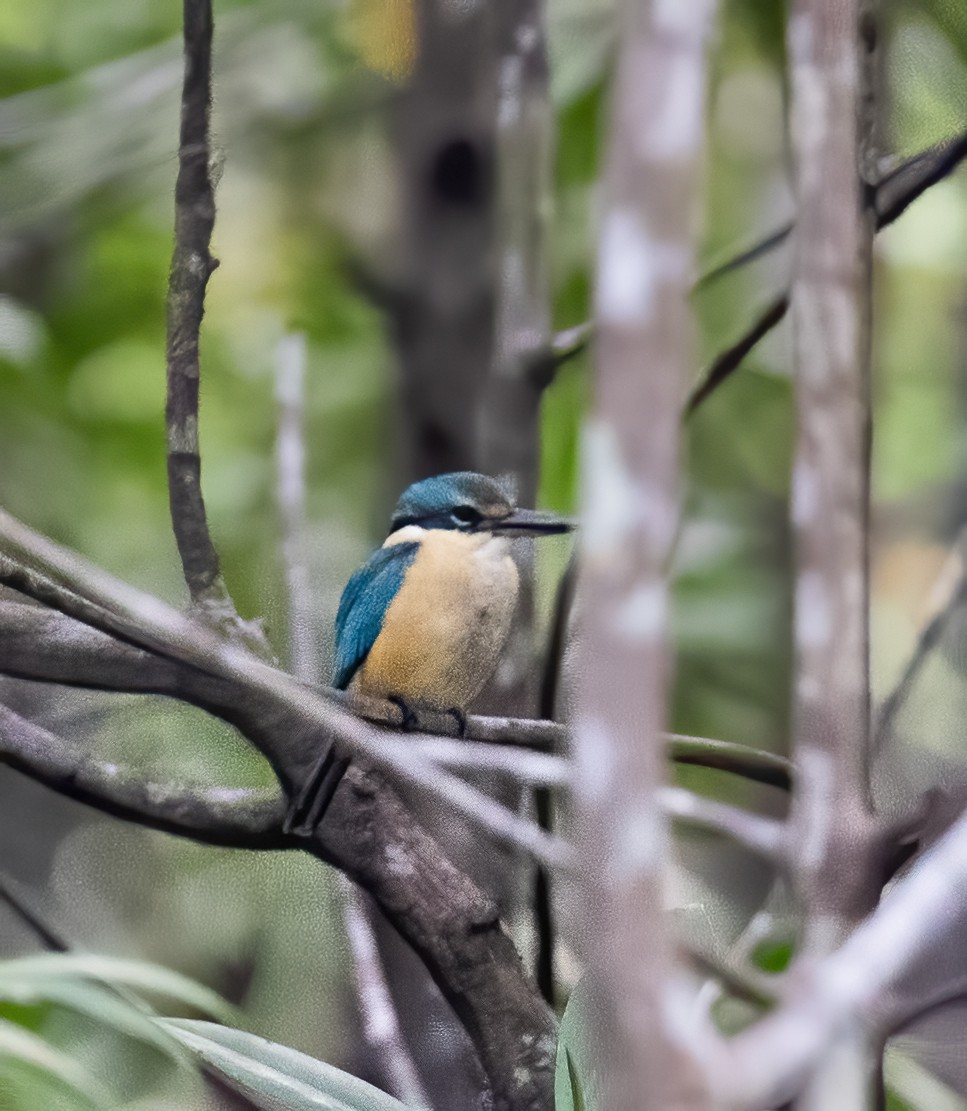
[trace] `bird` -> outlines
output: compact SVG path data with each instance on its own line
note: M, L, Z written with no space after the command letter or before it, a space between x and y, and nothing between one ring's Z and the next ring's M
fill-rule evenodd
M404 727L413 723L417 707L453 713L463 733L467 709L492 676L508 638L519 591L518 571L510 551L510 536L559 534L572 530L573 523L553 514L518 507L498 480L476 472L464 471L438 475L412 484L402 494L393 513L388 538L349 579L341 598L336 620L333 687L395 702L402 710Z
M418 723L418 708L452 713L462 736L466 727L466 711L493 674L508 637L519 591L518 570L510 552L509 537L566 533L574 527L565 517L518 507L497 479L467 470L440 475L411 484L398 499L385 543L351 576L343 592L336 616L332 686L348 693L386 699L400 707L404 729ZM284 831L309 835L322 819L350 762L331 745L302 785L287 812Z

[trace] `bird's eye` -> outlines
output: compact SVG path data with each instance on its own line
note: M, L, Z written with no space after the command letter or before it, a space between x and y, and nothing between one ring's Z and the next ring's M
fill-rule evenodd
M482 519L482 515L472 506L464 505L454 507L451 512L451 516L459 525L466 526L473 526L478 524Z

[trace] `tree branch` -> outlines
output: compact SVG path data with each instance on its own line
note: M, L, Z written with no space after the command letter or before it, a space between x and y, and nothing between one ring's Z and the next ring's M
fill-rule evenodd
M418 953L472 1037L500 1110L544 1109L553 1074L555 1038L553 1017L528 979L510 939L501 929L496 906L470 879L451 864L438 844L420 827L384 776L357 761L349 767L322 822L302 847L342 870L372 894L385 914ZM367 753L418 786L448 781L448 805L477 806L477 792L455 777L433 770L429 777L416 770L411 757L384 748L385 738L346 710L170 608L77 559L0 512L0 545L50 572L110 615L110 622L142 644L186 665L185 673L201 672L215 679L228 699L218 714L236 727L267 756L288 795L296 793L325 749L334 743ZM525 837L556 861L568 858L567 848L527 823ZM507 834L519 819L508 811L503 819ZM467 969L486 969L486 977L467 977Z
M866 0L794 0L787 29L791 73L794 168L798 211L792 303L797 433L792 475L791 514L795 555L793 749L799 772L791 810L792 878L803 914L802 960L814 959L832 950L876 904L882 887L882 832L874 815L870 788L869 599L869 523L871 410L869 376L873 211L871 191L862 185L871 124L864 115L875 26ZM834 1054L812 1074L796 1104L797 1111L821 1111L835 1102L845 1111L868 1107L874 1060L865 1030L850 1026Z
M905 703L926 660L940 643L952 617L967 601L967 569L964 565L963 548L966 536L962 534L958 546L945 562L932 595L940 588L948 596L940 602L936 611L920 632L917 642L900 678L883 702L877 715L873 740L874 753L888 738L897 715ZM958 567L957 577L952 585L948 585L951 558L957 561Z
M199 336L208 279L218 264L209 250L215 215L214 192L210 175L209 119L211 99L211 46L213 30L211 0L183 0L185 68L182 93L178 175L175 190L175 241L170 269L167 305L167 386L166 419L168 485L172 524L193 606L212 624L237 633L264 656L269 652L258 627L240 621L220 572L218 557L210 536L202 493L198 427L200 371L199 360Z
M659 800L665 772L659 735L666 722L669 677L666 562L678 529L680 401L692 359L687 299L693 252L692 224L704 142L705 39L713 8L711 1L682 5L630 1L623 5L604 179L595 304L597 368L594 412L587 426L580 569L586 648L577 671L575 733L575 796L583 839L585 875L583 922L592 1025L599 1047L603 1105L625 1108L703 1108L709 1106L704 1063L665 1020L667 999L683 985L663 912L665 829ZM648 435L642 435L641 420L647 413Z
M967 156L967 131L913 156L881 179L874 188L875 230L879 231L893 222L930 187L950 175ZM686 415L691 415L741 364L745 358L766 335L783 320L789 308L789 291L785 290L773 297L752 323L735 342L716 356L690 394L686 406ZM785 241L795 225L788 224L733 258L717 265L699 279L698 286L703 286L753 260Z
M962 815L885 896L881 904L836 951L820 961L798 966L787 974L788 992L775 1012L732 1040L722 1061L723 1099L748 1108L780 1106L793 1095L810 1069L830 1055L833 1047L853 1024L861 1021L872 1034L884 1033L899 1015L888 1001L889 993L908 971L948 937L950 929L964 914L963 893L967 886L967 815Z
M276 789L197 787L146 782L131 769L112 762L92 759L83 750L0 704L0 762L71 798L126 821L212 845L250 849L277 849L296 846L297 841L281 833L285 809L284 796Z
M666 786L661 789L659 796L662 807L667 816L692 826L721 834L774 864L781 865L786 862L787 846L786 829L784 823L714 800L705 798L679 787Z

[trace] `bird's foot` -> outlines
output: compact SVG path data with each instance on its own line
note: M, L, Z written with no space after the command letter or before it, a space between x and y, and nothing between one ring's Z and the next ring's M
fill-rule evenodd
M321 822L350 763L349 757L337 756L335 746L331 746L317 763L291 803L283 823L283 833L299 836L310 836Z
M417 715L402 697L395 695L389 695L388 700L398 707L401 713L400 728L404 731L412 731L418 728L419 722Z
M467 718L463 710L457 707L450 707L446 712L455 719L458 729L458 736L462 738L466 736Z

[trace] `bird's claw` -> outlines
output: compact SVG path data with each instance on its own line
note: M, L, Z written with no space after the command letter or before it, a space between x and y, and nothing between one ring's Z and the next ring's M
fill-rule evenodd
M389 695L388 700L400 709L401 715L400 728L404 731L410 731L414 730L418 727L419 723L418 717L402 697L395 695Z

